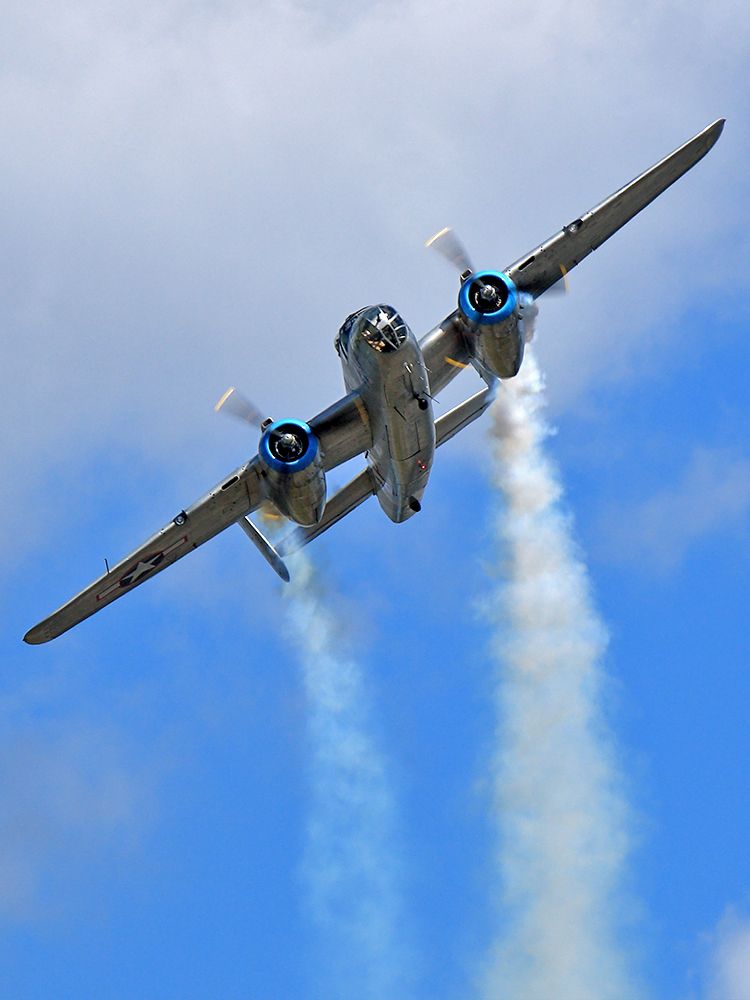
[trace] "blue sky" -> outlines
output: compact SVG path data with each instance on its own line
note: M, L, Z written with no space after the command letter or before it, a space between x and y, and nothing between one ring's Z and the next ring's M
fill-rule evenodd
M340 926L315 920L307 861L317 782L303 661L293 643L281 586L238 531L230 531L52 645L22 645L24 631L256 450L254 435L213 415L212 402L234 382L276 416L310 416L342 391L332 336L353 307L390 300L420 334L453 308L455 279L421 244L438 227L454 224L480 266L504 266L720 115L729 120L721 141L697 169L571 275L572 294L543 308L536 338L557 433L546 446L558 467L598 609L608 629L606 713L632 814L621 948L650 997L733 1000L750 995L747 636L750 477L747 322L747 23L734 3L662 5L634 13L625 3L550 4L537 11L486 2L390 5L169 3L146 15L137 4L10 5L2 46L3 329L3 599L0 785L0 981L8 998L264 998L364 996L369 967ZM441 450L421 515L397 527L368 503L310 550L360 681L364 723L390 797L385 841L397 923L398 994L407 997L478 997L482 965L501 924L490 890L495 829L487 783L493 738L491 628L480 609L492 580L491 516L495 507L485 427Z

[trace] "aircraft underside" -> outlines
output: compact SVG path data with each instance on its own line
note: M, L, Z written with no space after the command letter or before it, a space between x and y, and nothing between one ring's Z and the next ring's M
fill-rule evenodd
M719 138L725 122L721 118L619 190L503 270L475 270L452 230L443 230L431 241L458 270L460 285L457 308L419 342L397 312L386 304L364 308L348 317L334 341L342 363L347 394L309 421L263 419L257 409L231 389L216 404L262 430L257 453L192 505L177 512L163 528L25 635L24 640L35 645L55 638L233 524L238 524L282 580L290 579L283 557L309 543L374 494L391 521L403 522L420 509L437 448L478 417L490 406L496 381L517 374L538 298L565 280L567 273L702 159ZM471 364L487 382L485 387L435 420L432 398ZM276 547L271 544L247 515L271 508L295 525ZM365 467L332 496L327 496L327 473L356 456L365 456Z

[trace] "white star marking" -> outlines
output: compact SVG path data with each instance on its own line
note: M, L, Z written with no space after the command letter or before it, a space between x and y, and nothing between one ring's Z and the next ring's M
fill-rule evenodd
M131 579L130 582L134 582L146 573L150 571L153 567L152 562L140 562L129 575Z
M131 586L147 573L151 571L161 560L163 554L159 553L146 561L141 560L135 567L122 577L120 582L121 586Z

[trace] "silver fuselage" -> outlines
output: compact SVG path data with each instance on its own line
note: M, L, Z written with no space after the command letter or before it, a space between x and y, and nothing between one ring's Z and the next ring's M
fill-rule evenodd
M420 346L411 330L402 323L400 329L401 341L379 349L368 341L356 317L389 307L376 306L355 315L348 338L337 338L337 348L341 358L345 385L348 391L356 391L369 424L372 443L365 456L376 483L376 495L382 509L393 522L402 522L418 510L431 470L435 448L435 427L428 375Z

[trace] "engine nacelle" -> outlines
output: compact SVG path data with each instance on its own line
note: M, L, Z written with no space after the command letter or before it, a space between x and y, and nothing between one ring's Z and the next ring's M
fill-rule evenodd
M266 428L259 445L259 457L266 475L268 496L281 513L303 526L310 526L319 522L322 516L326 499L326 482L319 442L308 425L302 421L292 419L277 421Z
M516 286L504 272L484 271L471 274L464 281L459 292L458 307L465 325L465 334L471 355L489 374L502 378L510 378L518 374L523 358L525 337L522 312L523 308Z

